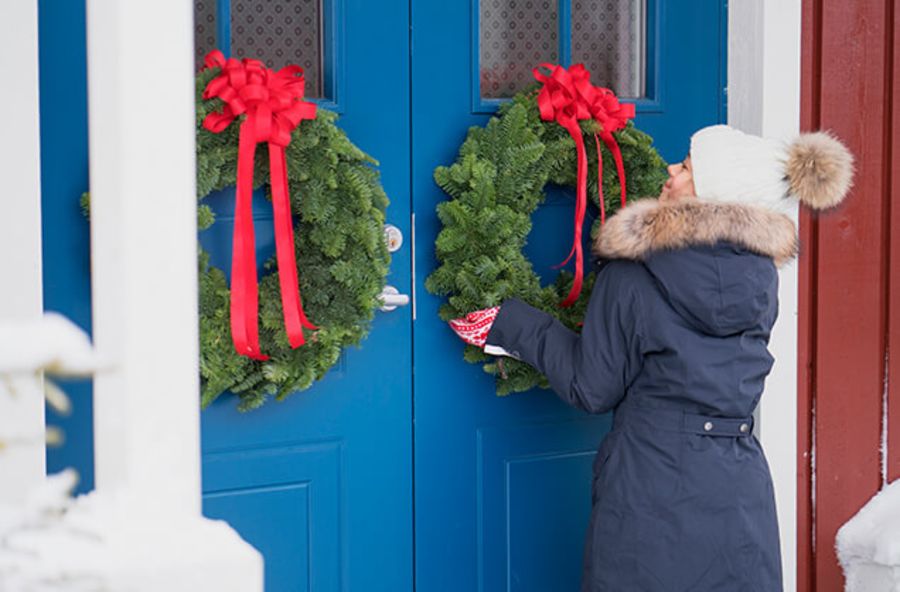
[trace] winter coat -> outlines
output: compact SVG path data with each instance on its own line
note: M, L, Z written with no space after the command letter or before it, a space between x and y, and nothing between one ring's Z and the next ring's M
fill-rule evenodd
M691 198L665 203L652 199L638 201L609 218L594 248L603 260L579 335L546 314L516 299L503 302L486 342L500 348L540 370L563 400L592 414L614 410L613 428L603 440L594 463L591 522L585 545L582 592L781 592L782 586L778 527L771 475L761 445L752 432L754 412L774 360L766 347L777 312L778 266L796 255L797 233L791 218L754 206L710 203Z

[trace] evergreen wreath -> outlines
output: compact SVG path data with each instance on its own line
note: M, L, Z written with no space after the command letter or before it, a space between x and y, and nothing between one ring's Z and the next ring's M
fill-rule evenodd
M200 250L199 279L201 402L204 409L226 390L240 396L239 409L245 411L261 406L271 395L280 401L293 392L307 389L336 363L344 347L358 344L367 335L389 270L390 258L382 232L388 201L375 168L378 163L354 145L335 123L337 115L319 107L315 119L305 120L294 130L286 152L287 168L299 279L304 308L318 328L301 348L291 349L285 333L277 274L265 275L259 282L259 319L260 343L270 359L262 362L237 354L231 338L229 311L230 291L223 271L210 265L208 254ZM197 74L196 91L198 228L203 231L216 221L212 210L201 201L212 192L237 184L238 126L233 124L220 133L210 133L201 124L208 113L221 109L220 99L203 100L202 93L208 82L220 72L209 68ZM269 164L264 145L259 145L255 161L254 190L269 180ZM274 268L274 256L265 267Z
M587 273L579 299L568 309L559 306L572 286L573 274L562 271L554 283L542 287L530 261L523 254L535 209L545 200L544 189L548 183L565 187L576 186L576 145L567 131L554 121L542 121L537 102L538 89L523 91L502 106L484 127L471 127L452 167L439 166L434 173L435 182L451 197L436 208L442 227L435 244L439 267L426 279L426 288L433 294L449 297L438 313L446 321L479 309L500 305L505 299L516 297L558 318L565 326L577 330L582 319L595 277ZM666 178L665 163L652 145L652 138L628 123L626 128L614 134L622 152L626 174L627 199L658 194ZM526 391L536 386L550 388L547 379L529 365L511 358L494 358L476 346L466 345L463 358L470 363L482 363L485 371L496 376L497 395ZM607 149L603 153L603 192L608 213L618 207L620 188L612 156ZM594 120L579 122L583 135L593 136L598 129ZM596 168L588 172L588 195L597 195ZM594 142L586 141L589 163L598 161ZM590 236L595 236L600 220L595 222Z

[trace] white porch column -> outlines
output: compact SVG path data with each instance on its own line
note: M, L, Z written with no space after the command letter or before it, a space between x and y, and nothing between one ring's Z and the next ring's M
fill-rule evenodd
M745 0L729 3L728 123L747 132L772 137L791 137L799 131L800 110L801 0ZM779 293L780 313L770 339L770 350L776 359L758 410L758 435L765 450L773 477L779 515L785 592L796 591L797 459L797 359L798 269L795 261L781 270Z
M37 75L37 0L0 1L0 62L10 90L0 97L6 127L0 137L0 161L7 192L0 200L0 273L11 282L0 293L0 321L13 316L19 323L2 322L0 394L0 439L18 439L23 430L37 430L27 457L3 456L12 449L0 449L0 591L11 592L126 590L133 592L261 592L263 585L262 557L223 522L204 519L201 514L197 310L196 208L194 181L194 125L192 3L175 0L150 2L88 1L88 50L92 211L91 215L95 337L99 356L95 356L84 333L65 321L54 317L25 322L41 313L41 274ZM95 369L96 492L73 499L68 496L75 479L72 473L44 481L43 406L38 372L44 367L83 373ZM42 485L25 496L33 481Z
M0 113L4 114L4 131L0 135L0 176L4 181L3 194L0 198L0 277L4 281L0 293L0 321L24 321L38 319L42 313L41 218L38 73L37 0L18 0L14 2L0 2L0 69L4 74L6 91L0 95ZM44 400L23 392L16 398L0 397L0 432L8 441L0 442L0 503L22 502L27 492L41 483L45 473L44 418Z
M183 1L125 2L118 0L91 0L87 1L93 317L95 347L115 368L96 377L94 412L97 490L141 491L146 501L172 512L196 515L200 513L197 274L192 3Z
M212 591L255 592L262 591L262 564L260 555L225 524L201 518L199 411L197 244L195 174L195 122L193 56L193 3L182 0L129 1L87 0L87 16L93 313L95 348L109 368L95 375L94 404L96 493L78 506L97 527L105 546L92 552L88 570L96 569L110 589L182 592Z

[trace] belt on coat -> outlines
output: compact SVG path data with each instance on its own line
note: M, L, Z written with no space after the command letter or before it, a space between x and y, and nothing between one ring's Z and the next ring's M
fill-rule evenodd
M712 436L729 437L747 437L752 434L754 419L752 415L744 417L726 417L691 413L683 410L649 407L623 403L614 410L614 428L619 426L625 427L630 424L641 425L654 429Z

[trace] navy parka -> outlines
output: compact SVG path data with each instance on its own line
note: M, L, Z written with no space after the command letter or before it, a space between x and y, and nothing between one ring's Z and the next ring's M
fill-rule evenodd
M775 262L789 258L796 248L795 227L759 212L761 227L743 223L743 211L712 209L693 203L664 210L679 222L710 223L715 231L699 236L686 224L665 225L656 214L663 205L655 202L627 208L609 220L610 234L637 227L647 241L632 243L633 235L600 249L602 255L618 257L601 263L580 334L570 330L545 313L515 299L503 303L486 341L541 370L561 399L589 413L614 412L613 428L603 441L595 459L592 492L593 509L585 545L582 592L781 592L782 586L778 525L770 471L760 444L752 432L753 416L773 361L767 347L777 310L778 277ZM784 230L768 248L749 250L761 232L771 232L774 224ZM729 224L729 214L738 214L739 225Z

